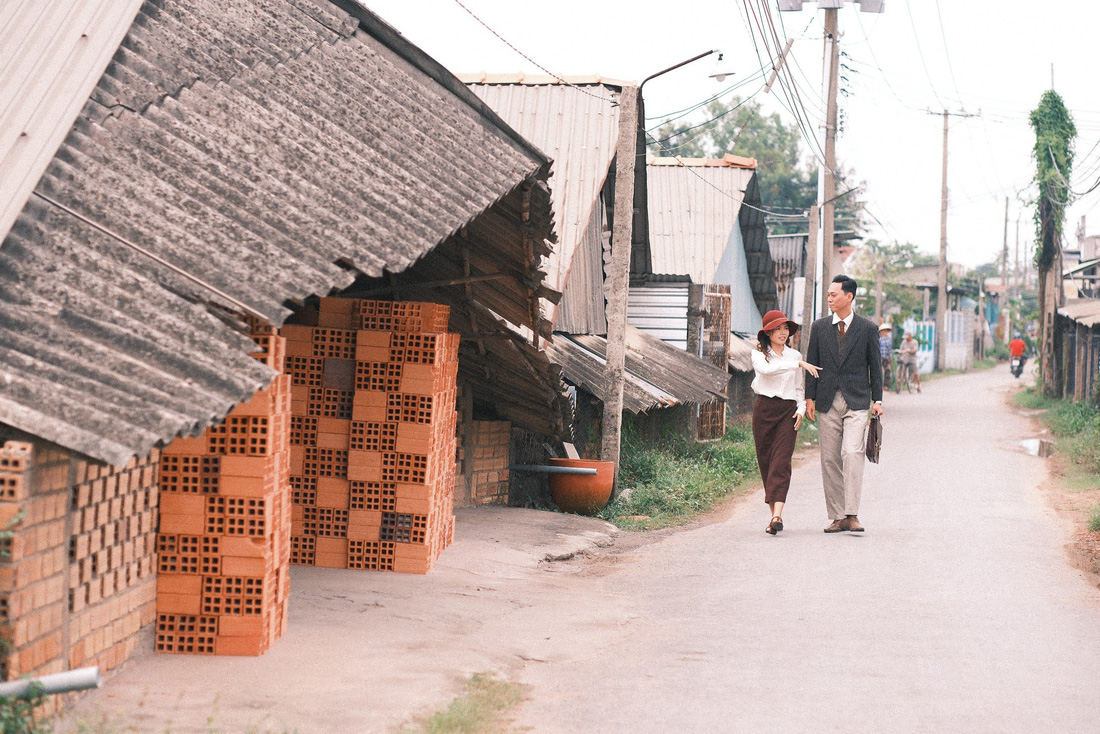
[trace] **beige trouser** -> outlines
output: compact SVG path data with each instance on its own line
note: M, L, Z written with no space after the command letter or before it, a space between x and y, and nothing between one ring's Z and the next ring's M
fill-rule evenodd
M832 407L826 412L818 412L819 444L825 499L829 518L834 521L848 515L857 515L860 502L865 456L865 435L869 419L867 410L850 410L840 390L836 391Z

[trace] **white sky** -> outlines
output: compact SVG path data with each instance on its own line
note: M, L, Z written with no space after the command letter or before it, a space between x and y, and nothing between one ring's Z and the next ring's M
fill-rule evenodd
M885 225L872 224L868 237L914 243L925 253L939 252L943 109L982 114L978 117L950 119L948 259L972 266L998 258L1003 244L1005 196L1009 196L1009 247L1014 259L1017 217L1022 247L1033 240L1032 207L1023 204L1032 194L1034 136L1026 119L1052 81L1076 120L1078 135L1072 187L1082 193L1100 180L1100 75L1095 70L1095 37L1100 28L1100 3L1089 0L1002 0L998 2L947 0L886 0L884 14L860 13L854 4L839 11L844 70L840 103L846 125L837 145L838 161L867 183L868 210ZM523 4L510 0L461 0L464 5L536 63L559 75L593 74L634 81L711 48L723 48L738 74L719 84L710 78L712 56L656 79L644 87L648 116L685 109L743 80L749 81L733 93L752 94L762 87L747 8L765 0L682 0L673 4L617 0L560 0ZM360 0L453 72L542 72L491 34L454 0ZM792 70L804 105L819 126L821 119L822 12L809 0L801 12L779 13L769 0L780 36L794 38ZM1065 232L1072 241L1079 216L1089 215L1088 234L1100 234L1100 186L1069 208ZM772 95L757 95L767 109L793 121L773 87ZM698 112L689 119L701 123L706 117Z

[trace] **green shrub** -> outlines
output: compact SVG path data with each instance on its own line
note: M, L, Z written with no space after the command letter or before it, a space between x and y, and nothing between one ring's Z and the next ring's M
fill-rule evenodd
M696 443L676 434L667 434L657 441L644 441L624 425L619 474L620 497L601 512L601 516L625 528L653 528L681 524L696 515L712 508L716 502L745 486L748 479L756 476L757 469L751 427L740 422L730 425L724 438L714 442ZM630 519L641 515L648 519L641 521Z
M1097 504L1093 509L1089 523L1089 530L1094 533L1100 533L1100 504Z
M1025 409L1037 410L1049 408L1054 405L1056 401L1042 396L1035 387L1031 387L1015 394L1012 399L1013 403L1018 407Z

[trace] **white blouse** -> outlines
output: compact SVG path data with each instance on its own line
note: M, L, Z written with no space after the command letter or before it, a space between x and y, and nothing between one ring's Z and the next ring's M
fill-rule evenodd
M752 349L751 356L755 376L750 386L757 395L797 401L797 414L805 416L806 406L804 395L804 375L799 363L803 357L797 350L786 346L781 356L771 352L768 359L759 349Z

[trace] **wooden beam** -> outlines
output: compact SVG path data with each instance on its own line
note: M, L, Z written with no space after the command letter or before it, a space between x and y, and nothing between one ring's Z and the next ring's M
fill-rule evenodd
M605 378L606 387L603 414L601 458L615 463L616 485L621 444L621 430L623 403L626 327L630 259L634 213L634 195L635 167L638 154L638 89L633 86L623 86L619 99L619 133L616 151L616 170L612 248L607 277L607 299L608 343Z

